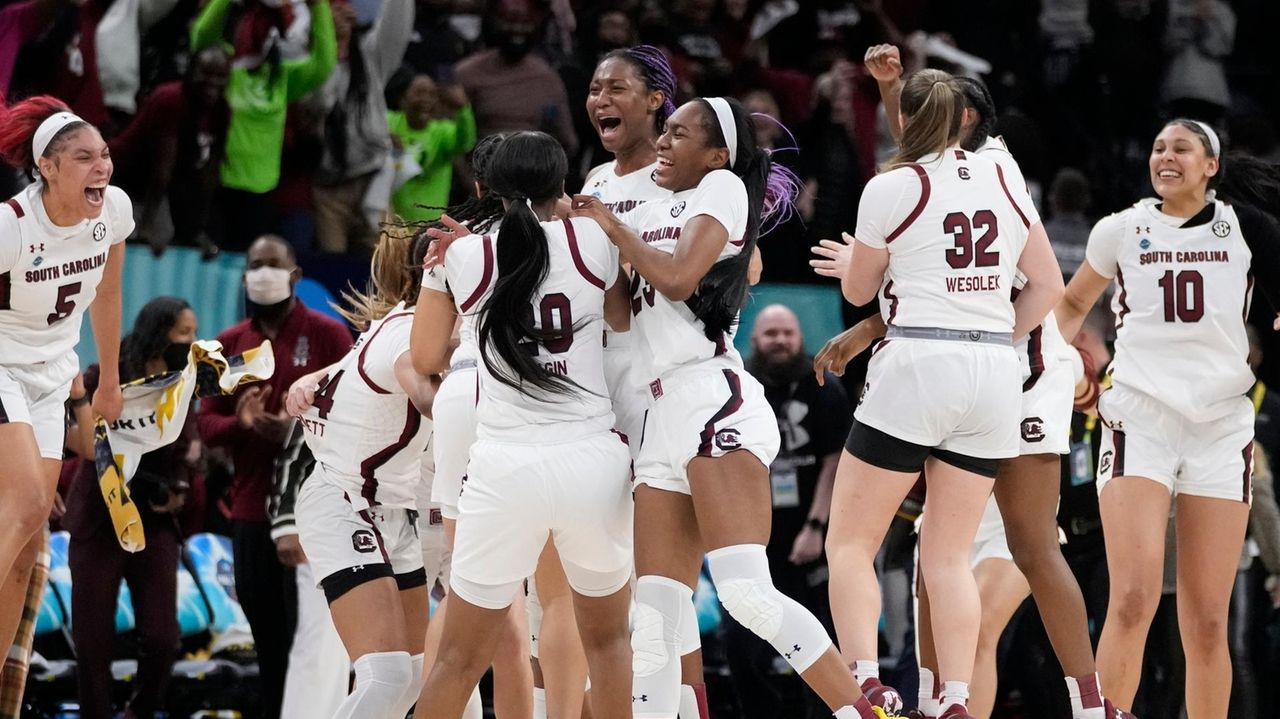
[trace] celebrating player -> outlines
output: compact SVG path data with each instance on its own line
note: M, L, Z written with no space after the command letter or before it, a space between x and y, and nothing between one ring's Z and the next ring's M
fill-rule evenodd
M32 174L35 181L0 207L0 506L4 507L5 521L0 523L0 647L8 647L15 634L42 530L53 503L64 443L64 404L80 365L75 351L84 312L89 311L101 371L98 388L92 401L95 414L113 422L120 417L122 401L118 371L121 312L120 279L125 255L123 242L135 229L130 200L122 190L109 185L113 167L108 147L95 127L70 112L62 102L49 96L35 96L7 108L0 107L0 158Z
M1036 327L1060 296L1062 280L1046 236L1023 185L1009 182L1000 166L957 146L964 103L958 84L945 72L923 71L910 77L902 91L902 143L888 171L870 181L862 198L851 263L842 280L843 293L853 304L865 304L882 291L887 336L874 355L836 484L827 550L832 570L832 605L845 656L854 660L855 674L875 659L880 597L872 562L894 513L923 468L928 467L929 503L921 533L921 574L934 596L947 596L946 610L936 606L932 615L942 690L942 717L965 717L980 615L969 553L1000 459L1016 456L1020 403L1013 377L1018 359L1011 342ZM1022 271L1029 283L1011 304L1010 294L1015 271ZM867 687L879 693L878 679ZM919 409L904 415L903 405ZM936 369L922 375L921 365Z
M334 716L339 718L402 719L418 697L422 673L428 597L417 526L416 487L420 481L420 461L431 434L431 423L422 416L429 412L434 389L428 379L415 373L408 351L414 300L421 277L420 262L426 242L424 235L415 242L407 232L386 231L375 249L369 293L347 295L352 307L344 313L354 325L364 330L348 354L328 371L312 394L316 375L303 376L290 390L289 411L299 414L316 463L297 500L296 515L300 541L327 600L335 626L354 664L355 686Z
M592 706L595 716L624 716L630 711L631 671L627 621L631 567L631 508L627 449L615 432L604 379L601 336L606 318L611 327L627 327L628 302L616 251L596 224L587 220L552 220L557 200L562 196L568 160L558 142L542 132L519 132L504 139L490 161L486 179L507 207L497 237L470 235L452 243L443 269L450 294L425 286L420 294L413 338L413 357L419 371L440 372L448 363L450 338L457 313L476 315L480 358L477 442L473 446L459 510L448 613L439 654L424 686L418 712L425 717L458 717L489 661L498 640L501 617L533 570L548 535L553 540L574 595L574 605L593 684Z
M656 183L674 194L645 204L622 223L595 197L574 197L576 213L597 218L636 273L631 293L638 361L652 397L635 466L636 496L637 608L635 626L636 675L634 716L675 718L680 698L680 658L690 622L692 582L702 561L704 545L722 604L738 621L772 644L839 717L874 717L873 711L840 661L825 631L811 613L776 589L770 577L764 547L769 535L771 495L767 469L779 447L778 425L758 383L744 372L741 358L732 346L732 332L748 289L748 265L760 233L762 220L786 212L795 189L755 141L755 130L744 108L735 100L708 98L685 103L669 119L657 145Z
M1280 235L1273 218L1254 207L1276 206L1277 173L1245 159L1222 162L1221 142L1211 126L1182 118L1166 124L1155 139L1149 160L1150 179L1157 196L1098 221L1089 237L1085 261L1073 277L1057 315L1065 336L1073 336L1096 300L1114 279L1117 338L1111 370L1112 386L1100 396L1098 409L1106 428L1096 473L1110 579L1110 602L1098 649L1098 668L1109 695L1118 705L1130 705L1138 688L1147 633L1161 593L1166 524L1172 502L1176 506L1178 622L1186 659L1186 715L1191 719L1220 718L1229 702L1232 676L1227 637L1228 605L1249 514L1254 414L1246 393L1253 383L1245 325L1255 276L1274 308L1280 298ZM1215 198L1213 188L1219 185L1232 204Z

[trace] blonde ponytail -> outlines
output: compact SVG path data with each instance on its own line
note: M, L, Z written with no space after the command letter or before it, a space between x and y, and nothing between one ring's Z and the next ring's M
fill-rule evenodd
M926 69L912 74L905 83L901 94L900 107L905 120L898 153L890 160L885 169L895 169L915 162L925 155L941 152L958 141L964 104L963 95L951 75L940 70Z

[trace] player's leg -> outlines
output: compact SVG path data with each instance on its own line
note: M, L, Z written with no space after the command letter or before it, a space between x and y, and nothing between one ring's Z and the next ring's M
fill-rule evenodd
M979 563L973 570L981 604L981 619L968 712L976 719L986 719L991 716L997 687L997 648L1004 629L1030 592L1028 582L1014 562L1001 558L990 558Z
M680 657L686 644L684 633L690 626L687 615L693 612L692 595L703 559L703 550L693 503L689 495L640 483L635 491L634 549L637 580L635 624L631 640L636 664L634 711L636 716L675 717L679 711L684 659Z
M23 695L29 673L36 625L50 569L49 538L47 531L42 531L40 548L28 584L26 601L14 641L0 671L0 719L19 719L23 708Z
M502 588L476 585L471 589L457 590L460 578L455 575L448 601L449 607L445 617L437 619L443 626L439 650L422 688L414 716L423 719L455 719L462 716L474 689L491 663L502 633L503 614L509 610L509 602L519 588L517 584ZM474 604L462 595L481 599L487 606Z
M920 538L920 559L921 571L934 599L931 617L938 667L938 675L943 687L940 705L944 714L951 705L967 705L981 616L981 605L970 563L973 541L995 478L972 471L971 460L948 454L948 460L930 457L925 466L929 490Z
M938 681L938 664L933 635L930 602L926 583L919 569L919 554L917 546L916 561L916 624L915 628L917 661L919 669L918 697L916 715L925 719L935 719L940 711L939 702L940 685Z
M631 598L630 588L624 584L620 589L607 596L591 596L574 592L573 601L577 625L592 682L589 702L592 715L596 717L625 717L631 715L632 697L632 656L628 620Z
M411 680L402 695L397 709L402 708L405 714L416 701L424 681L425 663L425 638L427 630L429 606L429 587L423 583L407 589L401 587L399 596L405 627L405 638L410 656L411 670Z
M494 684L493 697L495 715L499 719L528 719L532 713L532 669L529 661L530 643L524 597L518 594L503 621L501 637L493 661Z
M874 717L873 712L821 624L806 608L778 591L772 582L764 549L770 534L772 500L768 469L754 453L738 449L718 457L697 456L688 463L688 474L697 519L721 602L734 619L773 645L838 717ZM902 497L910 486L903 487Z
M1161 597L1165 548L1165 536L1171 501L1168 487L1156 481L1137 476L1120 476L1107 482L1100 493L1099 503L1107 549L1107 561L1110 583L1108 608L1097 650L1098 671L1106 696L1118 707L1131 707L1141 678L1144 652L1148 631Z
M1241 501L1179 494L1176 500L1177 574L1178 621L1186 660L1186 711L1188 719L1205 719L1222 716L1230 701L1232 674L1227 635L1229 603L1249 517L1249 504Z
M542 609L542 619L539 634L539 664L546 692L547 713L549 717L578 717L582 712L588 673L587 663L575 620L573 598L554 544L549 538L542 550L534 576L538 600Z
M13 642L25 603L30 577L43 542L43 530L51 510L61 464L60 460L41 457L31 425L20 422L0 423L0 506L4 507L5 521L0 522L0 646L9 647Z
M1102 706L1083 595L1061 551L1056 518L1058 506L1060 478L1060 456L1055 454L1021 455L1001 463L994 490L1004 521L1010 553L1030 586L1047 633L1066 676L1069 690L1078 701L1073 701L1073 715L1080 719L1102 714Z
M435 612L427 624L424 645L424 664L421 680L421 686L425 688L426 680L434 666L438 653L450 602L450 597L446 594L438 604ZM462 715L462 719L482 719L483 713L482 701L477 684L471 691ZM422 698L422 690L420 689L417 704L424 707L426 700Z

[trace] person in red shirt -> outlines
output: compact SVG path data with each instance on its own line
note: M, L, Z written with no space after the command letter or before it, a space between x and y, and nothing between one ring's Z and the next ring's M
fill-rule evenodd
M292 420L282 409L288 388L297 378L337 362L351 347L352 335L345 325L305 306L294 296L294 287L301 276L292 247L279 236L263 235L248 248L245 278L247 318L218 335L227 355L239 354L270 339L275 359L275 373L269 380L241 389L235 396L203 398L197 417L200 435L207 446L227 448L235 467L231 493L231 518L236 594L252 629L262 682L261 716L272 719L279 716L288 657L296 620L296 585L293 573L277 555L295 553L297 536L283 537L279 548L272 542L266 509L275 460L282 451Z

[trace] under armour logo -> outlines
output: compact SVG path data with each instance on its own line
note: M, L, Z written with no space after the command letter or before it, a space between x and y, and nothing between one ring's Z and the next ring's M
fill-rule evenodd
M791 659L793 655L801 651L801 646L797 644L794 644L791 651L784 652L784 657L787 659Z
M1136 226L1136 234L1150 234L1150 226Z
M647 695L641 695L638 697L633 696L632 699L633 703L638 702L645 703L649 701Z
M41 252L45 251L45 246L43 242L38 244L33 244L29 245L29 252L33 253L37 252L37 246L39 251Z

